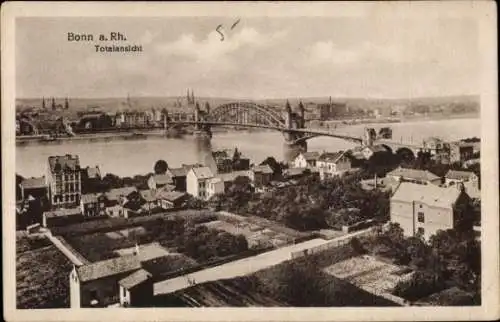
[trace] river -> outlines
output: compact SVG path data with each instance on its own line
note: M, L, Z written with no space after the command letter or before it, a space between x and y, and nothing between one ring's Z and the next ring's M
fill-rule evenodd
M267 157L272 156L279 160L283 160L284 150L284 140L281 133L273 131L254 132L234 131L236 132L214 133L211 143L211 147L194 136L187 136L181 139L149 138L145 140L116 140L105 142L88 142L70 141L57 144L51 144L16 146L16 173L25 177L40 176L45 173L48 156L54 155L75 154L79 156L81 167L99 165L102 174L111 173L121 176L130 176L152 172L155 162L160 159L164 159L172 167L204 161L206 155L210 150L229 149L237 148L253 162L259 163ZM377 130L387 125L393 129L393 139L398 140L420 142L426 137L435 136L450 141L474 136L480 137L481 123L479 118L427 121L420 121L369 125L363 124L344 127L337 129L336 133L361 136L365 127L370 126ZM356 144L334 138L326 137L317 137L308 141L308 151L334 151L351 148Z

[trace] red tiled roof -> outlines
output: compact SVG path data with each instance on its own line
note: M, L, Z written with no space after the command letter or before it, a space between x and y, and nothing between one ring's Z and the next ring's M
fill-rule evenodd
M262 172L266 174L272 174L273 172L273 171L270 166L266 164L266 165L253 166L252 171L257 172Z
M190 170L186 167L183 167L179 168L171 168L168 170L170 173L172 177L184 177L188 174L186 173Z
M415 201L422 202L430 206L434 206L442 208L451 208L460 195L461 191L455 187L449 187L445 188L430 184L426 185L402 182L397 189L391 199L392 200L404 201L411 202Z
M79 277L80 281L84 282L98 279L132 271L137 270L141 268L141 264L138 256L134 255L127 255L114 258L89 264L81 266L77 268L77 273Z
M423 170L399 167L394 170L388 173L387 176L400 176L404 178L409 178L419 180L424 180L431 181L439 179L440 178L436 175L427 170Z
M320 155L318 159L318 161L331 162L335 162L346 152L340 151L332 153L330 152L326 152Z

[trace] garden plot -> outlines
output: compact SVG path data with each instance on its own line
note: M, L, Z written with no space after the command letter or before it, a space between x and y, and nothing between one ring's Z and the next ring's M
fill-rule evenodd
M354 285L377 295L383 295L391 293L396 284L411 277L411 272L404 274L399 274L401 271L401 267L388 263L383 262L371 256L364 255L362 256L354 257L324 268L323 271L338 278L342 279Z
M132 236L137 236L144 235L146 234L146 230L142 227L133 227L135 228L131 228L115 231L105 233L107 237L114 239L128 238Z

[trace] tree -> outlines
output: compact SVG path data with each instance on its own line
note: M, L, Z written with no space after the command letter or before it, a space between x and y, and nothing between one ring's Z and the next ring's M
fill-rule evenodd
M259 164L262 165L268 165L273 171L273 177L275 180L281 177L282 175L283 166L281 163L277 162L275 158L273 157L267 157L264 161Z
M155 163L154 168L154 173L157 174L165 174L168 169L168 165L166 161L162 160L159 160Z

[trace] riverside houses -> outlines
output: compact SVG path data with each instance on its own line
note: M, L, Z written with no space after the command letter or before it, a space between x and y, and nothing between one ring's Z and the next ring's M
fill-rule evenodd
M87 194L83 194L81 197L80 204L82 214L86 217L90 217L105 216L106 214L107 199L104 194L92 193Z
M305 152L301 153L294 159L293 164L295 168L303 168L316 167L316 163L320 155L319 152Z
M49 188L49 200L52 207L70 207L79 205L81 194L81 171L79 157L68 154L64 156L50 156L48 159L46 181L46 183Z
M469 219L465 217L472 212L462 210L467 208L470 202L470 198L461 184L454 187L441 187L430 184L425 185L407 182L402 182L397 189L391 198L390 203L390 218L392 222L398 223L404 231L405 235L410 236L420 235L427 239L439 230L444 230L456 228Z

